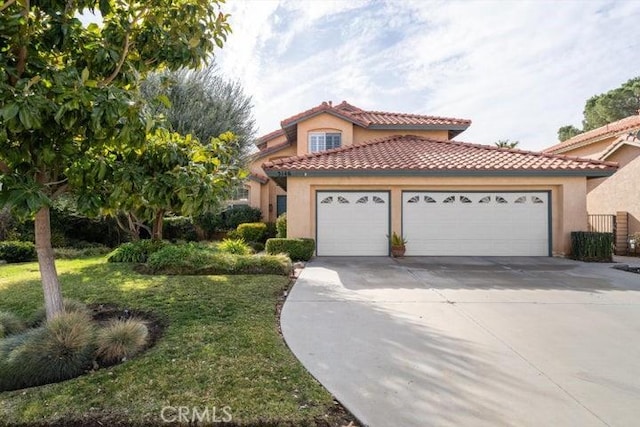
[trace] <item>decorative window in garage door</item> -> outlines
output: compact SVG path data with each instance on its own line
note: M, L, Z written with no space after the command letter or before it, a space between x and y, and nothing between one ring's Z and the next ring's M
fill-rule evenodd
M416 195L416 196L411 197L407 202L408 203L418 203L420 201L420 197Z
M533 196L532 198L532 202L535 204L542 204L545 202L542 199L536 196Z
M331 196L327 197L321 201L321 204L329 204L333 202L333 198L334 197Z
M355 202L358 204L364 204L368 203L369 199L369 197L368 196L364 196L360 198Z
M495 198L496 202L500 204L504 204L508 203L506 199L504 197L500 196L496 196Z
M518 204L525 203L526 203L526 196L521 196L517 198L517 199L513 202Z
M386 202L383 199L377 196L373 196L373 202L377 204L383 204Z
M455 201L455 196L449 196L443 200L443 203L454 203Z
M464 196L460 196L460 202L465 203L472 203L471 199L467 198L469 197Z
M337 199L338 203L342 204L346 204L350 203L347 199L341 196L337 196L339 197Z
M424 196L424 202L427 203L436 203L436 200L429 196Z
M489 203L491 202L491 198L490 196L486 196L482 198L479 201L479 203Z

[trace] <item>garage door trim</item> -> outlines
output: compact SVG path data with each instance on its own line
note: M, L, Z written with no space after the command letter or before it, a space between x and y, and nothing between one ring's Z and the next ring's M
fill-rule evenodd
M371 189L360 190L354 189L345 190L343 189L324 189L315 191L315 213L314 211L315 219L315 251L317 256L323 256L318 254L318 205L319 195L323 193L386 193L388 202L387 205L387 235L391 234L392 209L391 206L392 201L391 196L391 190ZM390 243L389 241L386 256L390 256L391 250Z
M401 193L401 229L403 237L404 235L404 194L407 193L547 193L547 224L548 246L548 256L552 257L553 244L552 201L552 190L490 190L486 189L482 190L464 190L460 189L452 190L441 190L419 189L404 189Z

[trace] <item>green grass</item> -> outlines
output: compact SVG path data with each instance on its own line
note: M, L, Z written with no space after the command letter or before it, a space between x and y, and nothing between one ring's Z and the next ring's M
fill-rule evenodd
M154 347L136 358L117 366L61 383L0 394L0 423L68 423L95 419L107 425L116 423L137 424L161 424L160 413L164 406L230 407L234 423L246 425L314 425L332 411L333 397L311 377L287 348L277 330L276 304L289 279L279 276L148 276L135 273L128 265L108 263L102 258L57 261L64 296L88 303L114 303L122 307L154 312L165 318L168 324L163 336ZM0 265L0 310L9 310L27 320L38 308L43 300L37 263Z

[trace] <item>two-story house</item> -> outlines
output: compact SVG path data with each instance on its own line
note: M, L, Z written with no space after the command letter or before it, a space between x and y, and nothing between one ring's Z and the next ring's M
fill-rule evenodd
M469 120L422 115L364 110L344 102L337 105L326 102L282 121L281 129L259 138L258 149L250 165L249 204L262 209L264 220L273 221L280 213L287 212L289 237L310 237L316 239L318 255L389 255L389 234L400 233L407 239L407 255L562 255L568 253L570 231L587 229L586 190L588 179L610 176L617 167L611 163L459 142L452 140L472 124Z
M619 163L619 170L612 176L588 181L587 196L587 209L590 214L599 215L615 215L617 220L617 228L616 251L621 254L627 252L627 237L640 232L640 113L578 135L544 150L546 153L566 155Z

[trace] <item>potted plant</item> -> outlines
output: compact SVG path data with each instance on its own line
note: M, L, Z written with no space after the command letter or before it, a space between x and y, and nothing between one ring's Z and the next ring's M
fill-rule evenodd
M396 258L399 257L403 257L405 253L407 240L402 236L399 235L395 232L393 232L390 239L391 241L391 250L392 256Z

